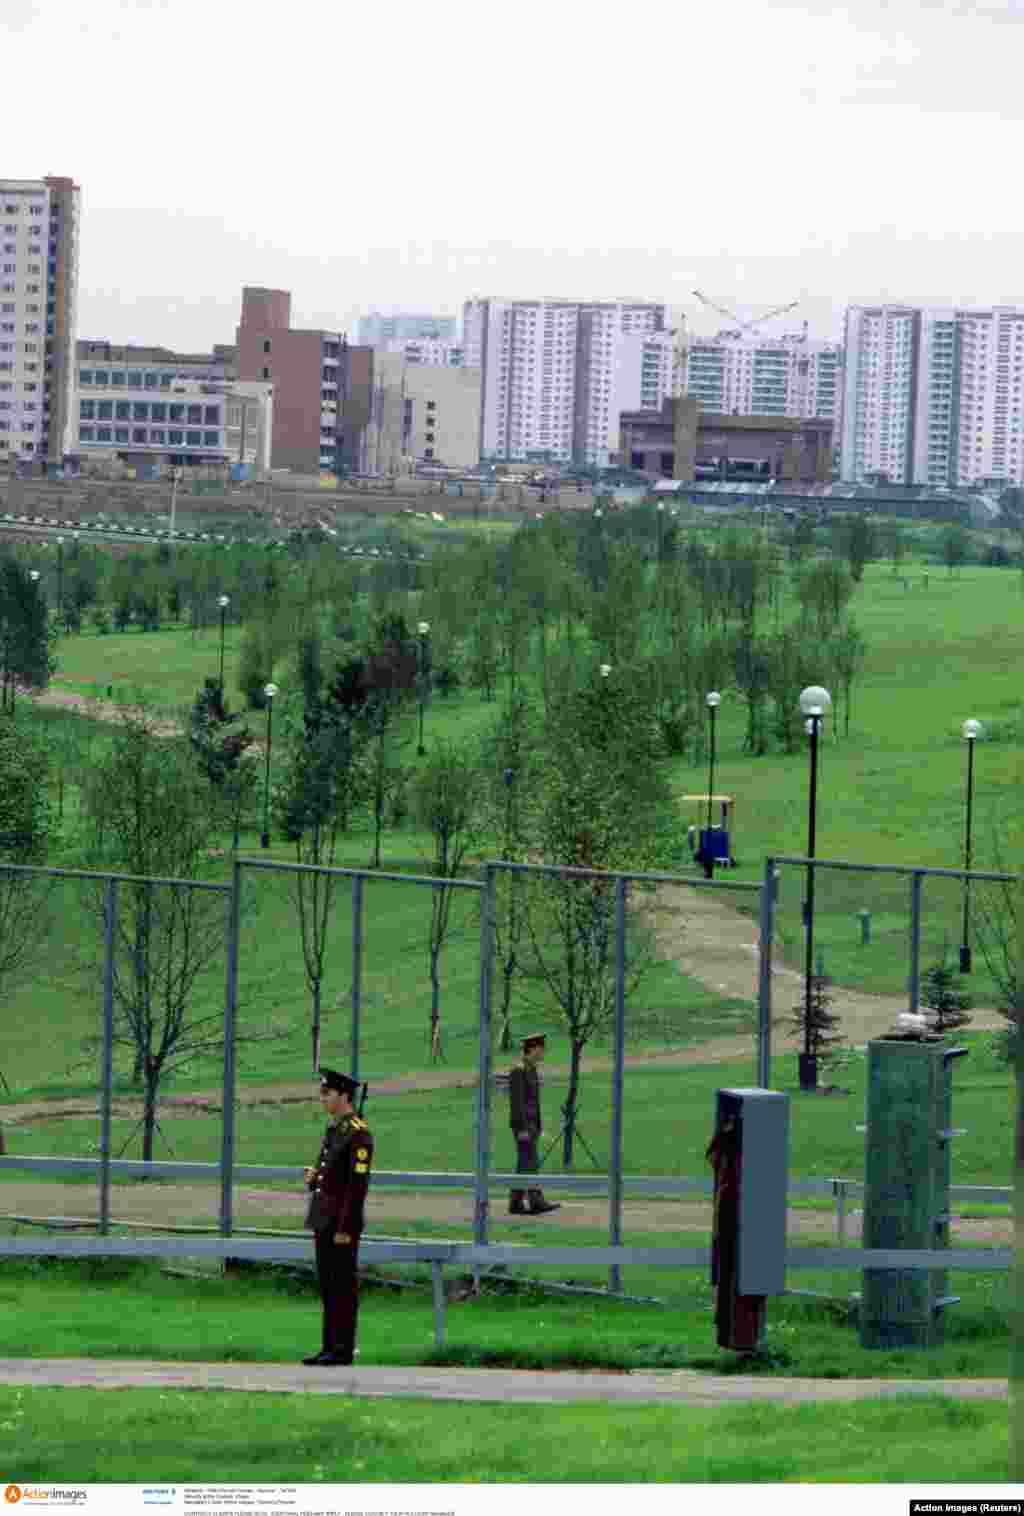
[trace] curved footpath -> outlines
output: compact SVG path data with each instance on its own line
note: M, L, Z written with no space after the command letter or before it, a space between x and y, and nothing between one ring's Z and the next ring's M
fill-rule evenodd
M900 1380L782 1378L778 1376L705 1374L695 1370L558 1372L525 1370L382 1366L319 1369L279 1364L222 1365L138 1360L40 1359L34 1360L0 1359L0 1384L36 1387L144 1388L322 1393L374 1397L407 1396L446 1400L545 1403L584 1401L672 1403L706 1408L750 1401L786 1404L874 1399L903 1395L939 1395L972 1400L1007 1400L1009 1387L1006 1379Z

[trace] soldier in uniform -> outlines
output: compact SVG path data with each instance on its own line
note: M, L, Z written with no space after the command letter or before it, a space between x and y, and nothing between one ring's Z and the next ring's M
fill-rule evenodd
M537 1146L542 1127L540 1104L540 1085L537 1067L543 1060L546 1040L544 1034L535 1034L522 1039L523 1064L512 1069L510 1076L511 1125L517 1144L516 1174L537 1173L539 1166ZM558 1204L546 1202L541 1189L535 1186L527 1191L511 1190L509 1213L515 1215L528 1214L524 1201L528 1193L530 1214L542 1214L560 1208Z
M353 1363L358 1305L357 1251L364 1223L364 1204L369 1182L374 1142L364 1120L355 1111L353 1102L358 1082L333 1070L321 1069L320 1100L329 1120L316 1166L305 1168L305 1179L311 1196L304 1224L314 1232L318 1277L323 1305L322 1351L302 1360L307 1365L340 1365ZM367 1088L364 1083L360 1113Z

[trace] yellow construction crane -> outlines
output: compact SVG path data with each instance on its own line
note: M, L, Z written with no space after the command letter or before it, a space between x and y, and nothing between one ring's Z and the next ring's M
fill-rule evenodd
M741 323L735 313L717 304L699 291L695 290L691 292L706 305L737 324L736 329L739 333L756 326L776 316L785 314L794 309L800 304L799 300L773 310L762 316L753 320Z

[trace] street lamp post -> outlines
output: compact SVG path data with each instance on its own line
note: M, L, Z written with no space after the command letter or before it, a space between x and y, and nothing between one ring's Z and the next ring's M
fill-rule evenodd
M968 764L966 802L965 871L969 873L971 866L973 775L974 743L983 733L983 726L976 720L970 719L963 722L962 735L968 746ZM971 972L972 961L969 943L969 901L970 881L965 875L964 884L962 939L959 958L960 973Z
M56 539L58 554L58 587L57 610L57 621L60 622L63 612L63 549L64 537L59 534Z
M709 777L708 784L706 842L704 861L705 877L710 880L713 876L714 862L713 858L711 834L712 826L712 806L714 787L715 745L716 727L716 713L722 697L718 691L707 693L706 702L709 711L710 725Z
M822 687L812 686L803 690L799 698L800 709L807 719L807 728L810 739L810 771L807 857L813 861L815 855L816 833L817 773L819 723L832 706L829 692ZM809 862L805 908L806 951L805 956L805 1040L804 1051L800 1058L800 1088L814 1090L817 1084L817 1058L812 1052L812 989L814 893L814 867Z
M220 612L220 650L219 673L219 687L221 702L223 706L224 682L224 654L225 632L225 617L227 608L230 602L227 595L223 594L218 597L218 604Z
M278 692L278 687L272 682L265 685L264 692L267 703L266 761L265 774L264 819L264 828L261 838L261 847L265 849L269 848L269 792L271 759L272 719L273 700Z
M663 552L663 527L665 506L663 501L659 501L656 508L657 512L658 536L658 560L660 564Z
M418 646L419 721L418 757L425 757L424 734L425 669L425 662L426 640L430 631L429 622L421 621L416 625L419 639Z

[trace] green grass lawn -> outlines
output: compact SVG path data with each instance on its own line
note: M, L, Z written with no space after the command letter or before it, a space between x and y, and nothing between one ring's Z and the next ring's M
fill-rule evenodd
M360 1312L359 1346L362 1364L441 1364L522 1368L616 1367L633 1369L686 1368L718 1373L756 1372L785 1377L999 1378L1008 1375L1009 1291L1007 1275L958 1273L955 1287L962 1301L946 1313L946 1341L925 1351L863 1349L847 1301L861 1286L860 1271L790 1270L788 1288L828 1293L832 1300L812 1301L791 1296L769 1300L764 1350L752 1357L717 1347L713 1289L704 1269L670 1270L639 1266L624 1269L626 1292L666 1302L661 1305L545 1293L527 1280L484 1280L482 1296L448 1303L444 1347L436 1348L429 1270L382 1264L366 1281ZM164 1273L158 1261L129 1259L61 1260L8 1258L0 1269L0 1296L5 1306L4 1355L11 1357L151 1358L178 1361L295 1363L320 1331L320 1303L312 1270L266 1266L193 1278ZM601 1286L600 1268L531 1265L529 1278ZM708 1247L708 1233L683 1230L669 1239L674 1247ZM630 1238L638 1246L668 1246L663 1232ZM601 1233L579 1231L579 1246L603 1246ZM382 1281L401 1278L407 1282L401 1290Z
M847 1484L1003 1484L1009 1478L1009 1411L997 1402L964 1403L946 1396L906 1396L877 1402L789 1407L753 1403L704 1409L677 1406L580 1404L502 1405L316 1395L162 1390L23 1389L0 1386L0 1415L8 1470L22 1482L59 1478L66 1483L149 1483L438 1484Z

